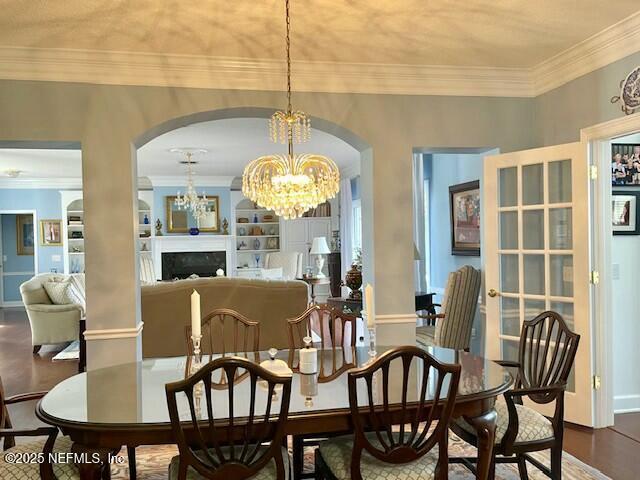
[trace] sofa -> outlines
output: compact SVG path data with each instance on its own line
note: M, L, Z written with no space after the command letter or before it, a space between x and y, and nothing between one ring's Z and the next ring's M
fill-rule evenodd
M79 322L84 313L84 307L83 300L76 297L71 303L63 304L54 304L44 287L44 283L52 281L56 282L71 281L73 276L50 273L46 273L37 275L20 285L20 292L31 327L33 352L37 354L42 345L65 343L78 340ZM81 295L84 296L84 274L74 274L73 279L74 283L82 289Z
M307 283L300 281L285 281L221 277L198 278L169 282L159 282L141 287L141 305L143 326L142 335L143 358L187 355L185 327L190 324L190 297L194 289L200 294L202 316L217 308L227 308L237 311L251 320L260 321L260 350L267 350L272 347L283 349L288 348L288 334L287 319L299 316L307 308L308 290Z

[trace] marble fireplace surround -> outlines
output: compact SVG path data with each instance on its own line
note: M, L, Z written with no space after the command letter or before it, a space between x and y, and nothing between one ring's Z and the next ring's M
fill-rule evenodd
M207 235L201 234L196 236L188 235L169 235L152 237L151 241L152 249L152 254L155 276L157 280L162 280L162 253L191 252L219 252L224 251L226 254L227 276L233 276L236 270L235 237L230 235Z

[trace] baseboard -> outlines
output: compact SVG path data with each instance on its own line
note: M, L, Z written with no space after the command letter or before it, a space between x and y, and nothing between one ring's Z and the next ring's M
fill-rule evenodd
M22 307L24 306L22 301L18 300L16 301L6 301L1 303L0 306L2 308Z
M614 409L614 413L625 413L640 412L640 394L633 395L626 395L614 396L614 400L613 405Z

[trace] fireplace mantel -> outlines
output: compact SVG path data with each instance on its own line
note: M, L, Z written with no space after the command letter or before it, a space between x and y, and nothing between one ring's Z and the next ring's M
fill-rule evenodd
M176 235L156 236L151 238L153 261L156 279L160 280L162 277L162 253L175 252L209 252L222 251L226 252L227 275L232 275L236 271L235 258L235 237L231 235L202 235Z

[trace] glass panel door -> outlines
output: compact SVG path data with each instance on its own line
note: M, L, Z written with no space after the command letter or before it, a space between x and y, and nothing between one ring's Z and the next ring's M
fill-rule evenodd
M484 202L485 212L484 236L485 280L487 291L487 353L489 357L517 360L520 332L524 322L547 310L553 310L561 314L570 328L584 336L584 331L589 332L588 230L586 158L579 143L489 157L485 158L484 177ZM567 390L567 405L576 404L576 411L566 407L566 420L590 425L590 375L588 342L583 338ZM533 405L542 413L549 414L551 407Z

